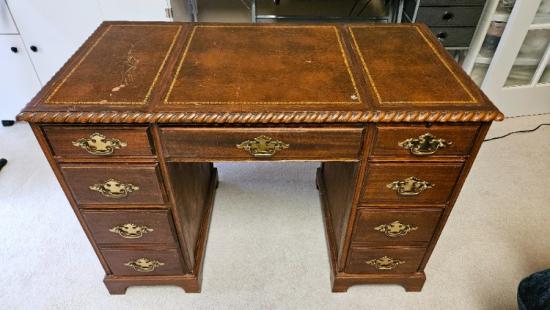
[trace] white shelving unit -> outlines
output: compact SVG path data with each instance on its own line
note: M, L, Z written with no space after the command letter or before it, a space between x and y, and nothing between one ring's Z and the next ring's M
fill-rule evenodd
M516 0L512 10L503 9L502 0L489 0L487 4L482 18L470 47L470 52L463 63L463 67L507 116L514 116L550 112L550 0ZM491 40L486 36L492 22L505 23L504 31L498 44L487 44ZM494 43L498 39L492 37Z

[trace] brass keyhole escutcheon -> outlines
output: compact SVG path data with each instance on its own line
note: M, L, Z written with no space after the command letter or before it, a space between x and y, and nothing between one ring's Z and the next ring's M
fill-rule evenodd
M436 137L430 133L426 133L416 138L410 138L400 142L397 142L399 146L409 150L411 154L421 156L425 156L435 154L438 150L452 145L452 142Z
M127 143L115 138L108 138L104 135L96 132L91 134L88 138L81 138L77 140L72 142L72 146L80 147L84 149L89 153L93 155L111 155L117 149L127 146Z
M247 140L240 143L235 146L239 149L242 149L248 152L255 157L270 157L276 154L277 152L290 147L290 145L278 140L274 140L270 137L262 135L251 140Z

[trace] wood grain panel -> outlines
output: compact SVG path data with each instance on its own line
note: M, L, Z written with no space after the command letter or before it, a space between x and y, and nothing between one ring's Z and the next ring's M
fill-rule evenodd
M461 163L370 163L365 180L362 197L362 201L370 204L383 203L399 205L424 204L444 204L448 201L463 166ZM419 178L420 180L427 181L433 184L433 188L430 188L415 196L402 196L397 194L397 192L387 187L387 185L395 181L403 180L412 176Z
M62 164L60 167L67 183L77 203L81 205L86 204L164 204L163 192L159 180L159 173L157 165L109 165L105 164L101 165L83 164ZM126 184L129 183L138 186L140 189L130 193L126 197L120 198L113 198L107 197L96 191L91 190L89 187L95 184L103 183L112 178Z
M124 156L152 156L153 152L150 145L150 141L147 127L138 127L140 126L128 127L100 126L96 127L82 126L44 126L43 129L52 149L54 155L59 156L75 158L102 158ZM73 145L73 142L83 138L88 138L95 133L103 134L107 138L114 138L126 143L126 146L117 149L110 155L95 155L91 154L81 147Z
M168 163L168 170L172 183L175 202L179 217L175 219L181 223L185 240L189 245L188 249L192 265L191 270L197 262L195 261L198 248L198 244L201 226L205 219L209 206L208 202L211 195L212 178L214 176L212 163Z
M362 128L228 128L168 128L161 128L161 136L164 149L167 157L172 158L214 160L358 160L362 137ZM244 141L251 140L264 134L273 139L289 144L289 148L281 150L271 157L255 157L245 150L237 148L236 145Z
M413 209L368 209L362 209L358 210L357 217L353 234L353 242L383 242L389 244L398 244L404 242L430 242L437 224L442 213L442 209L427 209L423 210ZM387 235L377 227L390 224L398 220L401 224L409 225L414 228L402 236L391 237Z
M101 250L111 270L114 275L128 275L143 276L166 275L172 275L183 274L183 271L178 250L174 249L170 249L158 250L159 249L144 250L114 249L110 248ZM163 266L159 266L153 272L142 272L136 271L132 268L124 265L127 263L141 258L146 258L152 260L156 260L164 264Z
M346 268L346 273L360 273L383 274L406 273L412 273L417 271L425 252L425 248L415 247L391 247L379 248L353 247L349 250L351 251L348 264ZM372 265L367 264L368 261L378 259L386 256L404 262L393 269L389 270L381 270Z
M376 125L376 135L372 155L408 156L412 159L419 159L437 156L447 155L458 156L465 156L469 154L479 128L479 125L438 125L428 126L419 124L411 125L399 124L401 125ZM452 144L444 148L438 149L436 153L432 155L424 156L412 155L409 150L402 147L397 144L410 138L417 138L425 133L430 133L436 137L443 139Z
M321 171L326 193L327 202L326 206L331 218L332 231L334 232L336 247L340 252L342 242L345 236L348 221L352 205L352 201L356 184L356 180L358 171L358 163L324 162Z
M167 244L167 245L176 243L171 225L171 219L168 210L129 210L119 211L91 210L81 210L82 214L95 240L99 244L114 243L122 245L133 244L145 244L150 243ZM145 226L152 230L145 233L139 238L124 238L117 233L109 230L119 225L124 225L130 223L139 226Z

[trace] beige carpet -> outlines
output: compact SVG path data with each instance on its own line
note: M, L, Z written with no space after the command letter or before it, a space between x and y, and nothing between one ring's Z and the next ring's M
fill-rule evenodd
M334 294L330 292L328 261L318 195L314 185L315 163L272 164L218 164L221 180L215 204L204 270L203 293L187 294L177 287L131 287L124 296L110 296L102 283L103 271L27 125L18 124L10 128L0 127L0 157L8 157L9 163L0 173L0 309L304 309L516 309L516 284L527 274L550 267L550 127L545 127L534 133L514 136L484 144L436 249L426 270L428 279L421 293L406 293L399 285L367 285L351 287L347 294ZM531 128L541 122L550 122L549 115L508 120L494 125L489 137L512 130Z

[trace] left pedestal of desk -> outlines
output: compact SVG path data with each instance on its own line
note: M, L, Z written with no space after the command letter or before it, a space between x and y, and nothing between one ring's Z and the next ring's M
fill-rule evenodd
M157 128L153 126L103 126L49 125L31 124L33 130L77 217L92 245L106 273L104 281L111 294L123 294L130 285L178 285L188 292L200 292L202 266L217 179L217 172L211 163L168 163L164 161Z

